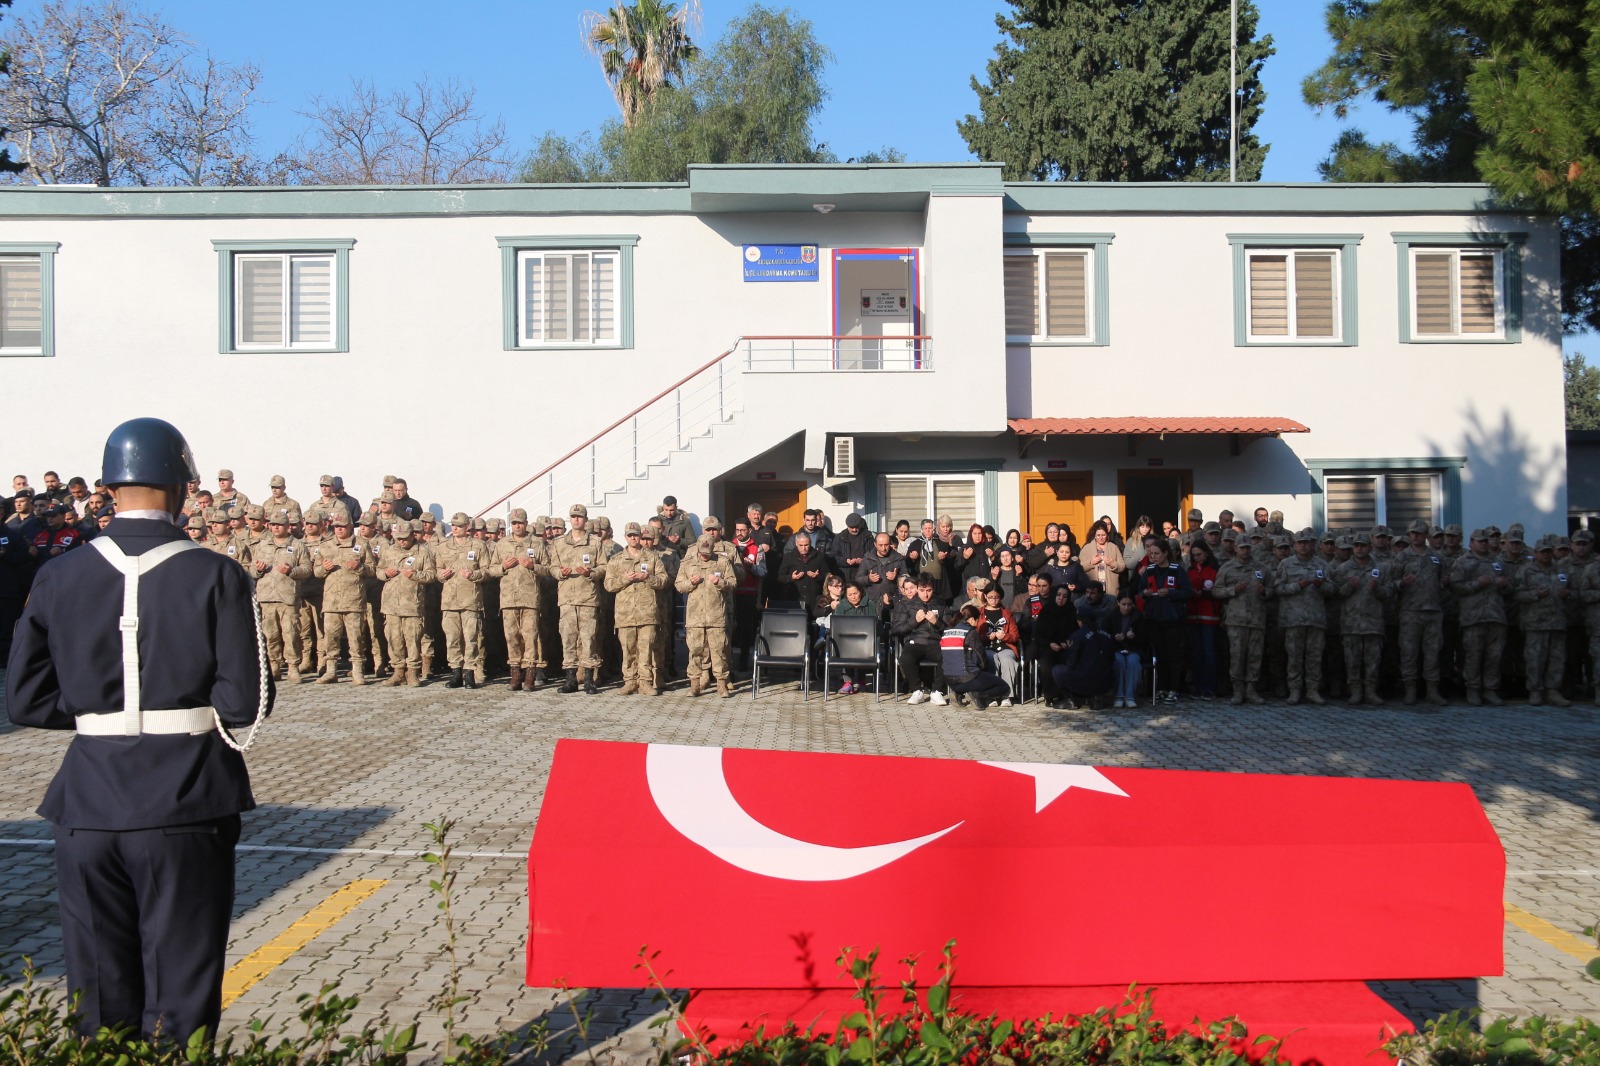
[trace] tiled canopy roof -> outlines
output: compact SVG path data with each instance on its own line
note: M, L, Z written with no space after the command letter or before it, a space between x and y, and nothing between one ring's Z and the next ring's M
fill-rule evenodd
M1198 435L1213 434L1272 435L1309 432L1309 427L1291 419L1267 417L1126 417L1044 418L1008 419L1010 430L1021 436L1091 435Z

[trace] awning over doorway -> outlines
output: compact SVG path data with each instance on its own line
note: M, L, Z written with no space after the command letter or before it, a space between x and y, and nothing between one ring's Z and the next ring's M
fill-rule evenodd
M1235 455L1246 445L1261 437L1310 432L1306 425L1288 418L1240 416L1192 416L1158 417L1117 416L1105 417L1021 418L1008 420L1009 429L1023 440L1022 453L1034 443L1056 436L1125 436L1132 454L1137 438L1175 435L1228 436Z

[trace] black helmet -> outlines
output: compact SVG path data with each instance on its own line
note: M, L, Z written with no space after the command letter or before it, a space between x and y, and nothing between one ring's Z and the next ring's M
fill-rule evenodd
M199 478L189 446L179 430L164 420L146 417L129 420L116 427L108 437L103 454L102 481L107 487L123 484L168 485L185 483Z

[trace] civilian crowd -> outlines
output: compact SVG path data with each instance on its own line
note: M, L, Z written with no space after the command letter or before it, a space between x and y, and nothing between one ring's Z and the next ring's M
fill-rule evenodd
M1387 527L1288 533L1279 513L1258 508L1248 523L1223 510L1213 522L1191 509L1183 526L1142 516L1126 537L1107 515L1083 533L1050 523L1041 540L941 516L873 532L856 513L834 531L820 510L807 511L800 530L779 530L777 515L753 505L728 528L710 515L696 525L669 495L647 520L625 523L620 542L608 520L575 503L562 518L512 510L505 521L456 513L447 523L421 506L403 478L385 477L382 493L363 507L332 474L320 477L317 497L303 508L276 475L258 504L242 494L225 468L213 490L191 482L181 521L197 543L233 558L254 578L268 660L280 677L334 684L344 666L351 682L417 686L443 672L450 687L477 687L507 671L511 691L530 691L557 681L568 694L620 682L624 693L656 694L682 678L691 692L730 695L757 650L764 611L804 610L821 656L832 618L875 616L882 639L884 680L914 703L1010 704L1032 694L1059 708L1202 701L1382 704L1387 698L1433 708L1456 696L1475 706L1517 696L1534 705L1592 699L1600 652L1600 568L1589 531L1528 541L1521 525L1463 530L1415 520L1399 536ZM14 476L0 535L0 644L7 645L34 575L51 560L90 541L114 513L100 486L46 472L37 491L23 474ZM869 688L862 673L839 679L844 694Z

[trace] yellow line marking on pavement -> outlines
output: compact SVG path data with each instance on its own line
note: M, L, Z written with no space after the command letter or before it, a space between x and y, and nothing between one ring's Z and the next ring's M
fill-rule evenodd
M333 926L363 901L387 884L387 880L368 879L353 881L342 887L266 944L257 949L230 968L224 976L222 1006L224 1010L273 970L315 938Z
M1585 962L1600 955L1600 947L1550 923L1542 918L1507 902L1504 906L1507 921L1559 950Z

